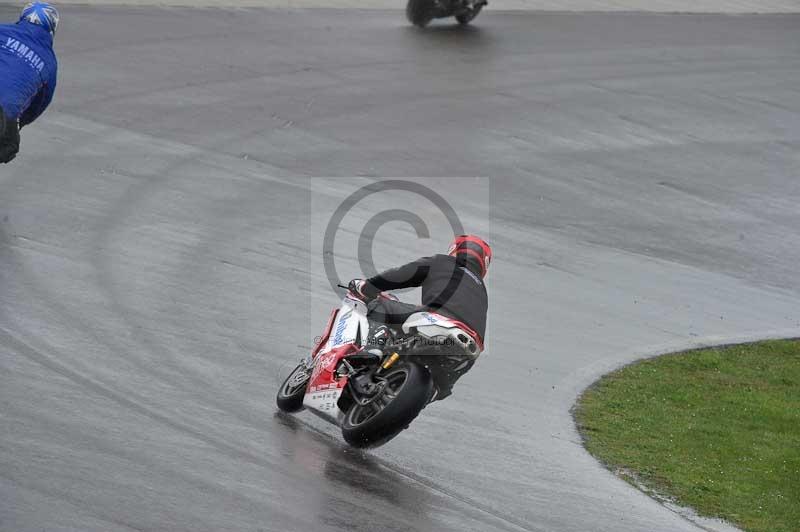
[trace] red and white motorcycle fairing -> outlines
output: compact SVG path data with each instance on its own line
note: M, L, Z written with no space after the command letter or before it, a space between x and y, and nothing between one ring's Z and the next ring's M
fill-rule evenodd
M339 309L333 311L322 337L312 352L313 369L306 390L303 405L315 413L335 423L341 412L336 404L347 382L347 377L336 377L335 371L341 359L362 350L369 327L369 323L366 317L367 310L365 302L346 294Z

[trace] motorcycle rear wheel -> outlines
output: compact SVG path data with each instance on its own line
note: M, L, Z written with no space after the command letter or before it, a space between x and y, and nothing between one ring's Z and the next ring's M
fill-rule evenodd
M278 408L283 411L290 413L299 411L303 409L303 401L310 376L310 373L304 364L299 364L289 375L282 384L277 394L276 401Z
M387 382L386 389L366 406L355 402L344 415L341 421L342 434L346 442L352 446L362 448L383 445L404 430L417 416L426 405L432 393L433 382L429 373L425 368L413 363L403 363L396 366L382 376Z

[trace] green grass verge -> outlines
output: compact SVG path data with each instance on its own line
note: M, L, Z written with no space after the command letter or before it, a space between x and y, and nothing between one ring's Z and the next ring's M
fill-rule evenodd
M695 509L700 515L721 517L748 531L779 532L800 531L800 340L783 340L692 351L659 357L635 363L605 376L583 394L575 408L575 418L589 452L628 480Z

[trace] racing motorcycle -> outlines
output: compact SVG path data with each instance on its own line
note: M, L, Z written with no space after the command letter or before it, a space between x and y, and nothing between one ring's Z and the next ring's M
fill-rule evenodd
M465 25L472 21L480 12L484 6L488 4L487 0L408 0L406 8L406 14L409 22L419 27L424 27L435 18L446 18L454 16L460 25Z
M346 442L355 447L375 447L386 443L407 428L425 406L450 389L452 376L472 364L483 350L481 337L461 321L433 312L415 312L397 330L369 321L367 303L347 292L338 307L332 311L324 332L308 357L295 367L282 384L277 394L277 407L284 412L296 412L306 409L339 426ZM378 297L398 300L392 294L383 293Z

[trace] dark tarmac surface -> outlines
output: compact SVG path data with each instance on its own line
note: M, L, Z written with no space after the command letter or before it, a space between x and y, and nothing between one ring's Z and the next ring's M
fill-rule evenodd
M698 531L697 526L615 478L584 452L568 412L578 393L605 371L638 357L697 344L800 333L800 17L484 13L472 29L440 24L424 32L407 27L400 11L105 8L67 7L57 41L62 69L55 103L42 120L22 131L23 153L13 165L0 167L0 531L323 531L346 530ZM294 417L275 414L274 399L280 373L305 353L336 301L319 266L318 225L327 219L313 205L336 205L351 191L377 178L408 176L446 194L450 176L477 176L475 194L447 195L466 227L489 235L496 257L488 281L491 304L486 353L449 400L428 407L407 432L385 447L365 454L346 448L333 428L305 413ZM378 231L375 255L379 266L445 249L446 234L419 240L407 226L395 223ZM342 250L340 272L358 275L354 252ZM0 16L9 20L17 10L0 6Z

